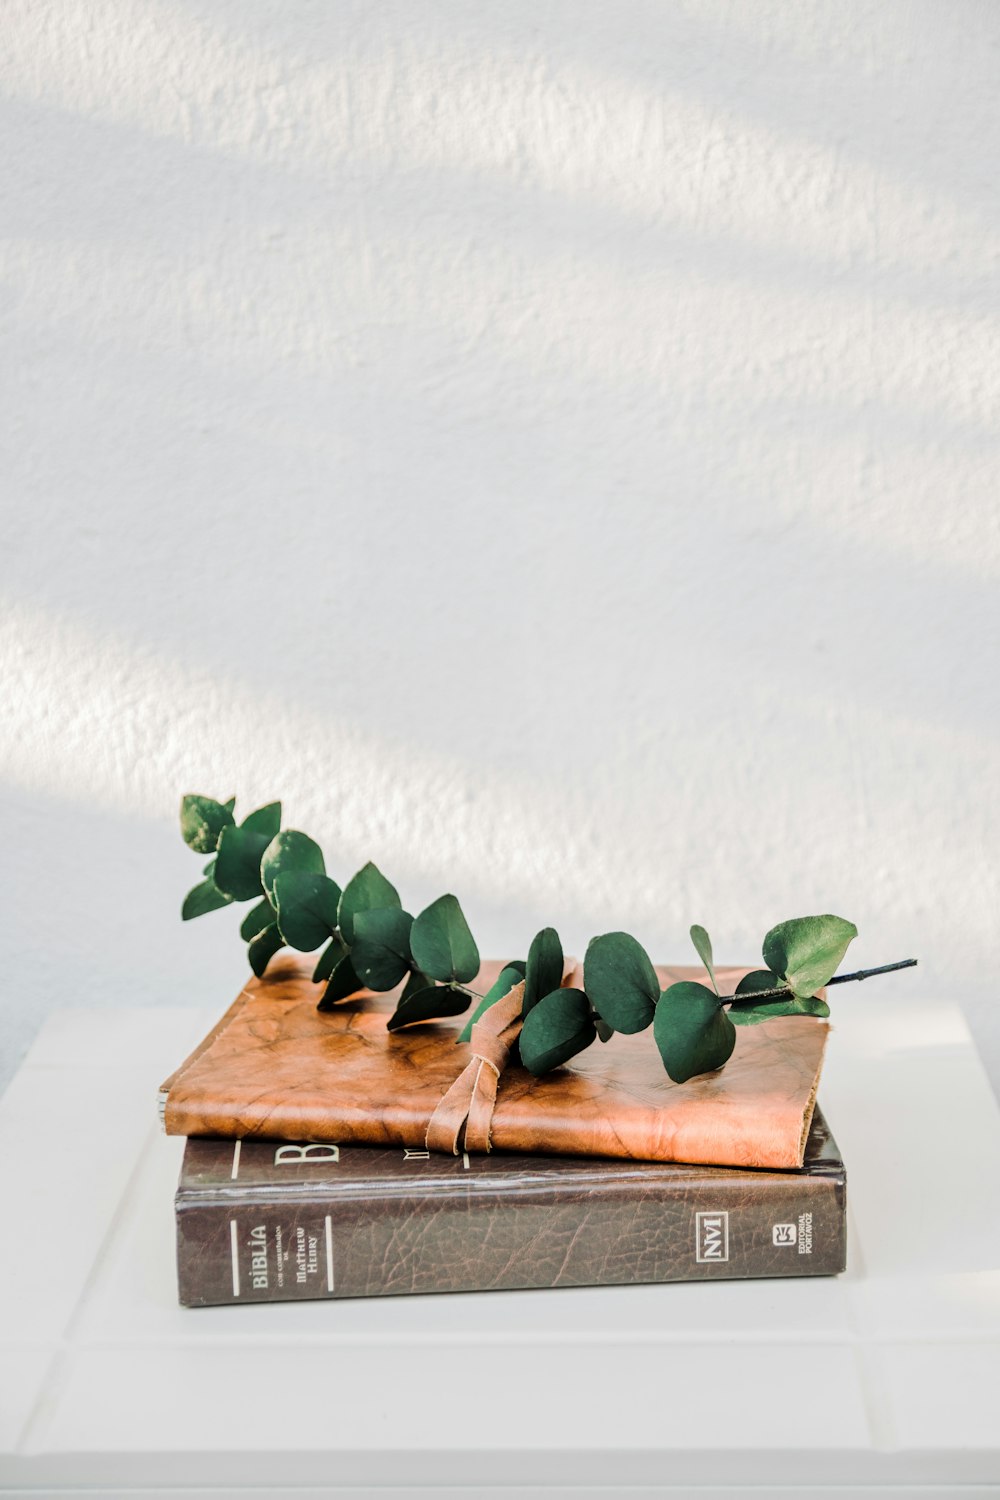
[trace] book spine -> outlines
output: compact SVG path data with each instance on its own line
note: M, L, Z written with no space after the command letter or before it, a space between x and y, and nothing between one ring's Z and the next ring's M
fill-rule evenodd
M846 1254L846 1186L842 1172L818 1177L768 1174L688 1179L676 1185L639 1187L626 1181L588 1190L349 1198L341 1195L177 1200L179 1299L186 1306L404 1294L835 1274L844 1269Z

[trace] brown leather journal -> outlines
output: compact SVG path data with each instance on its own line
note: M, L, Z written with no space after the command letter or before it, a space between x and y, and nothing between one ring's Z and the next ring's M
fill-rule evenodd
M385 1025L397 996L363 993L320 1013L308 962L286 955L273 962L263 980L252 979L194 1053L161 1087L163 1122L169 1134L440 1148L441 1101L454 1095L462 1078L497 1073L481 1060L492 1046L457 1043L465 1016L388 1032ZM666 1075L650 1031L594 1044L563 1067L537 1079L513 1060L501 1064L481 1149L770 1168L801 1168L829 1025L812 1017L784 1017L738 1030L735 1051L724 1070L675 1085ZM703 969L656 967L662 988L678 979L704 979ZM721 990L730 992L746 969L717 970ZM485 964L474 987L482 992L495 979L501 964Z

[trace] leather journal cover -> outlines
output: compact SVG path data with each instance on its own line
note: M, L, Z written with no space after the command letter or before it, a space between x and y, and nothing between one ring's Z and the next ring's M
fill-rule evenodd
M485 1071L475 1046L456 1041L466 1019L462 1016L387 1032L396 997L364 992L320 1013L308 962L286 954L272 963L263 979L252 979L194 1053L161 1087L162 1121L168 1134L427 1148L433 1120L461 1077ZM607 1045L596 1043L554 1072L536 1079L513 1059L500 1068L483 1149L784 1169L801 1167L828 1030L827 1022L811 1017L784 1017L738 1029L735 1049L725 1069L677 1085L666 1074L650 1032L614 1036ZM656 967L661 987L685 978L703 979L701 968ZM721 989L730 993L746 969L717 969ZM494 981L502 964L484 964L475 987L482 992Z
M786 1172L507 1153L452 1156L422 1150L206 1139L188 1140L175 1199L179 1299L186 1306L389 1295L837 1274L846 1264L846 1177L839 1151L818 1108L808 1137L803 1170Z

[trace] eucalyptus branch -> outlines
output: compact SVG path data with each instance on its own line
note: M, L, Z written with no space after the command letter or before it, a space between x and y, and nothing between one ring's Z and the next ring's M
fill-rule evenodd
M189 794L181 802L181 834L192 851L211 856L200 883L183 900L182 918L188 920L237 902L254 901L240 928L252 969L259 978L283 946L319 954L311 977L324 988L317 1005L323 1011L365 990L401 992L387 1029L463 1014L474 998L479 1003L457 1040L468 1042L473 1024L489 1007L523 982L519 1059L537 1076L561 1066L594 1042L650 1028L668 1076L676 1083L723 1067L734 1049L737 1025L752 1025L781 1016L827 1016L830 1008L816 994L825 986L859 980L915 965L915 959L840 975L835 972L858 929L832 914L797 918L772 927L763 940L764 969L745 974L733 995L720 996L715 978L711 940L702 926L689 931L712 985L682 980L661 992L653 964L637 939L621 931L592 938L583 963L583 988L563 985L564 957L559 935L546 927L533 938L526 959L509 961L485 996L470 987L481 968L478 948L456 897L446 893L415 916L404 910L398 891L373 863L366 864L342 887L327 874L323 851L305 832L281 828L281 803L266 804L236 824L233 799L224 802Z
M912 967L917 966L918 959L908 959L868 969L840 975L834 975L826 981L825 987L851 982L858 982L871 977ZM790 992L786 985L752 992L754 1004L758 1004L771 999L787 999ZM745 995L734 994L719 997L724 1003L747 999Z
M916 966L919 962L915 957L865 970L861 970L846 974L833 976L827 982L827 986L850 982L861 981L867 978Z

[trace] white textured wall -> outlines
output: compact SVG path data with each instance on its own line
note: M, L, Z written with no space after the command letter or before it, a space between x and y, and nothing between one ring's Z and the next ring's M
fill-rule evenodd
M0 7L0 357L3 374L2 719L3 1025L7 1071L53 1004L229 1001L244 973L231 911L181 928L178 902L199 868L174 830L180 791L238 792L244 807L282 794L291 821L319 835L341 877L372 855L415 903L454 888L489 953L523 952L534 929L553 921L577 950L592 932L625 926L663 959L685 955L690 921L707 924L724 959L752 958L764 928L782 917L828 908L857 920L859 962L920 955L922 969L883 983L962 999L1000 1081L997 933L998 267L1000 263L1000 6L968 3L449 3L445 0L6 0Z

